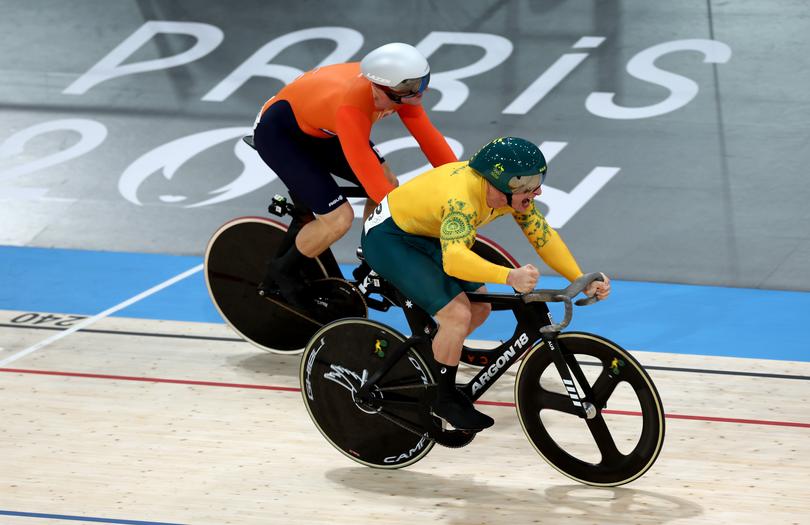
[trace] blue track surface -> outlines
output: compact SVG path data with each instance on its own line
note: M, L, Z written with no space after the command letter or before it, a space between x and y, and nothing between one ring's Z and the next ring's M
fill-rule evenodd
M614 281L610 300L591 307L577 309L570 329L598 333L631 350L803 361L810 361L810 344L800 328L810 315L810 293L618 281ZM30 312L94 315L120 303L182 272L201 264L201 258L152 254L118 253L0 246L0 309ZM207 322L222 322L207 294L203 274L199 272L116 313L121 317ZM508 337L514 324L508 313L498 312L472 336L481 339L502 339ZM372 312L371 316L407 332L403 315L392 311L385 314ZM544 277L539 284L544 288L562 287L566 282L560 278ZM1 323L12 321L0 318Z

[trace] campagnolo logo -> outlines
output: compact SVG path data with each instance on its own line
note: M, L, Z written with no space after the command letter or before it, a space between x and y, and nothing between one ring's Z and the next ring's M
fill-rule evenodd
M314 350L310 353L307 361L306 372L305 385L307 396L310 400L314 400L314 396L312 391L311 378L312 369L317 355L324 346L325 344L325 338L322 337L320 341L320 345Z
M509 348L505 353L501 356L483 372L481 376L472 386L472 393L474 394L483 387L495 377L500 369L510 362L517 352L517 350L523 348L528 342L528 337L524 331L519 337Z
M423 436L420 440L415 446L408 450L398 455L387 456L383 459L384 463L389 464L393 464L398 463L402 461L410 459L416 454L420 451L423 450L427 441L427 436Z
M388 464L394 464L413 458L419 451L423 450L427 442L428 437L424 434L417 444L413 447L399 454L385 457L383 461ZM408 358L410 362L420 374L420 378L423 384L428 384L428 377L420 363L413 357L409 355Z

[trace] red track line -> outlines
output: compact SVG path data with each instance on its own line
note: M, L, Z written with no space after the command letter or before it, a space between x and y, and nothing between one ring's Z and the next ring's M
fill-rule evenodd
M0 372L6 372L26 374L51 375L55 376L74 377L131 381L177 384L204 386L223 387L253 389L300 392L300 388L263 385L230 383L202 381L128 376L67 372L24 369L0 368Z
M777 421L728 418L705 416L698 416L674 414L666 414L666 418L704 421L721 422L763 425L781 426L805 428L810 428L810 423L789 422Z
M86 378L159 383L178 384L188 385L267 390L293 392L300 392L300 388L265 385L186 380L100 374L7 368L0 368L0 372ZM667 413L665 418L730 423L779 426L805 428L810 428L810 423L745 419L687 415ZM515 407L514 403L508 402L486 401L477 401L476 404L506 407ZM635 411L607 410L601 411L606 414L641 416L640 412Z

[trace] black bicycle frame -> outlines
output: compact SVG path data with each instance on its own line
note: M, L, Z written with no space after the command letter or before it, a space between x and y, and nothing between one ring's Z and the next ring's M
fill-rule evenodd
M541 302L525 303L520 294L467 293L471 302L484 302L492 304L494 309L511 309L518 323L510 339L493 349L482 350L463 347L462 359L471 362L486 356L490 364L481 368L472 380L459 388L472 400L477 400L516 362L531 348L541 341L545 342L570 398L575 412L580 418L587 418L584 402L593 403L593 394L585 376L575 358L563 350L557 338L558 332L545 333L540 331L542 327L552 325L552 318L547 305ZM422 308L403 308L407 320L414 335L391 349L385 364L372 375L356 394L359 399L364 399L376 384L405 354L410 347L422 351L422 355L432 358L431 342L437 326L434 320ZM577 391L572 374L582 390L582 397ZM401 301L402 296L391 286Z

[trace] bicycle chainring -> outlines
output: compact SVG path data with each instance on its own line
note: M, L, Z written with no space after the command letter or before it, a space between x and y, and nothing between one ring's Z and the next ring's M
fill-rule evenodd
M437 443L445 447L452 448L460 448L469 444L476 436L477 432L464 431L460 430L445 430L443 429L437 432L433 431L428 434Z
M427 435L437 443L445 447L452 448L460 448L469 444L474 438L477 432L466 431L462 430L448 430L443 427L443 421L431 413L429 401L435 396L434 392L422 398L420 405L420 420L423 428L427 429Z
M313 301L312 316L323 324L345 317L367 317L367 306L363 297L359 290L351 283L342 279L330 277L316 280L311 282L310 293Z

